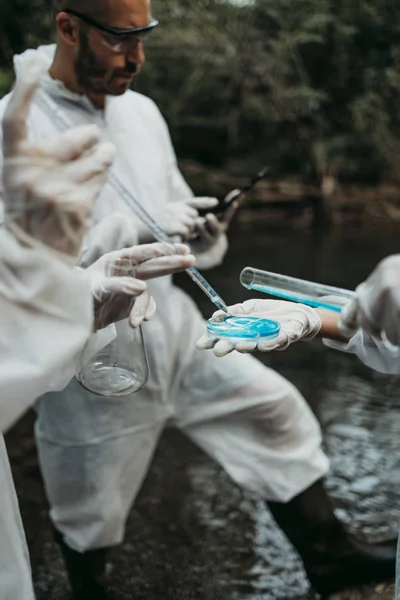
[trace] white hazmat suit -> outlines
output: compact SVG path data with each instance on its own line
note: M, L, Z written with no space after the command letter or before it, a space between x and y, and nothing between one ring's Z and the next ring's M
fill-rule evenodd
M93 317L93 303L90 283L84 273L70 268L39 248L32 249L24 247L2 226L0 236L0 426L2 433L45 391L62 387L74 371L74 364L91 332ZM30 600L33 596L28 553L17 501L3 438L0 436L0 598L4 600ZM69 373L66 365L72 365Z
M328 469L328 461L321 449L321 434L317 421L299 392L285 379L250 356L233 355L217 361L211 354L196 351L196 342L205 329L204 322L195 305L187 295L173 285L170 276L150 283L149 288L156 301L158 310L154 319L143 327L150 367L150 378L146 388L131 397L103 398L87 392L74 379L62 393L45 395L37 404L36 438L53 521L70 547L81 552L122 542L126 517L144 478L160 435L167 423L177 426L210 456L219 462L237 484L266 499L286 502L320 479ZM87 98L68 91L62 84L47 77L42 85L71 124L96 123L102 127L106 138L116 146L115 173L162 226L167 204L190 201L194 196L179 172L166 124L152 100L128 90L123 96L108 98L105 111L96 110ZM95 207L94 219L98 223L118 211L131 219L136 217L110 186L106 186ZM32 139L44 139L58 131L51 115L34 106L30 116L29 128ZM219 240L210 251L197 255L198 267L209 267L220 263L227 247L225 235L221 235ZM39 55L50 66L55 49L51 45L16 57L16 69L28 58ZM103 247L102 252L115 249Z
M0 375L0 431L5 432L45 390L62 388L74 372L75 364L91 333L93 324L93 303L90 281L85 272L70 267L71 256L60 253L59 248L68 248L73 256L79 249L83 231L70 230L68 235L62 236L60 226L63 218L57 207L58 191L67 192L68 200L74 195L74 206L70 213L76 222L90 210L91 200L102 186L106 168L104 161L92 156L90 165L97 170L95 177L77 187L74 176L70 173L68 185L52 180L52 173L60 177L72 160L66 156L60 161L59 156L33 147L26 143L24 121L39 73L25 72L18 84L4 124L4 144L5 162L3 172L4 189L0 203ZM30 571L29 556L4 440L0 434L0 599L5 600L34 600ZM73 142L77 162L84 152L97 144L100 135L86 130L83 137L76 136ZM59 225L46 229L41 218L45 212L49 222L57 215ZM66 155L72 149L71 143L63 147ZM78 164L79 171L85 159Z

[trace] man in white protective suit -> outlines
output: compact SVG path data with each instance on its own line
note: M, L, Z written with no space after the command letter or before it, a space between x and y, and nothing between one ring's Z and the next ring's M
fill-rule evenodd
M127 249L104 256L86 272L73 268L90 217L93 201L104 185L107 171L113 159L114 150L110 144L100 142L100 129L92 125L75 128L42 144L28 143L25 122L40 74L35 66L28 65L20 76L3 120L3 141L4 161L0 201L0 431L5 432L42 393L51 389L60 389L67 384L84 354L89 356L113 337L113 330L91 333L105 327L112 321L127 317L134 326L154 314L154 304L144 281L113 275L115 265L136 266L136 273L144 279L182 269L193 263L193 258L182 247L156 244ZM0 436L0 599L5 600L34 600L30 570L29 556L3 437Z
M321 432L315 417L298 391L282 377L250 356L232 355L221 360L196 350L196 341L204 331L204 322L191 299L166 278L148 284L158 306L157 315L143 328L151 373L148 385L133 398L103 399L84 390L74 378L64 391L46 395L37 404L36 440L57 540L63 552L75 598L117 598L107 566L108 549L122 542L126 518L146 473L161 432L168 422L178 427L226 470L239 486L265 499L282 529L300 553L312 585L323 594L353 583L381 579L394 569L392 555L388 561L384 549L361 547L350 540L334 515L321 481L328 469L328 461L321 448ZM96 123L102 128L103 136L117 147L113 172L171 236L180 235L184 240L197 238L190 244L200 268L209 268L220 263L226 253L228 217L221 222L211 215L200 220L197 210L215 205L215 200L194 198L179 171L166 124L152 101L128 88L144 61L143 37L155 27L148 0L54 0L57 45L37 48L15 57L16 70L33 57L47 66L48 74L42 81L42 91L69 125ZM94 219L98 225L93 228L83 263L87 266L102 253L118 249L105 244L99 231L114 213L124 214L139 232L140 241L148 241L150 234L111 185L107 185L95 206ZM54 113L35 104L29 117L29 132L32 140L43 140L58 131L61 123Z

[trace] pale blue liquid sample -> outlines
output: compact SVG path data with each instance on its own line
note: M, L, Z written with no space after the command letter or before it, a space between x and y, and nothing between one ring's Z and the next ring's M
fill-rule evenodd
M275 288L270 288L267 286L255 284L249 286L242 284L248 289L257 291L293 302L301 303L316 308L320 308L339 313L341 312L343 307L339 306L328 301L320 300L317 298L312 298L293 292L287 292L279 290Z
M229 339L236 341L251 341L268 338L276 337L280 331L280 326L278 322L272 320L247 316L227 316L222 319L211 319L207 321L207 329L210 336L215 337Z

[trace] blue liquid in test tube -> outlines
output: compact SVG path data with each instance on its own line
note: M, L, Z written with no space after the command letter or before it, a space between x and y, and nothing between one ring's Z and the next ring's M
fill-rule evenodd
M246 267L242 272L240 276L240 280L243 286L250 290L258 291L263 293L289 301L300 303L316 308L326 309L335 312L340 313L344 305L356 296L355 292L341 288L316 283L262 270Z

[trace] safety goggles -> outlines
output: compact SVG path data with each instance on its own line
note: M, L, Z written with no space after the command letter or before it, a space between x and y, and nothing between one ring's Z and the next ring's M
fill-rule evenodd
M153 18L147 26L136 28L117 28L102 24L96 21L90 17L72 9L64 9L65 12L79 19L90 26L98 29L101 33L101 37L104 44L112 51L118 53L124 52L134 47L148 35L154 28L158 26L159 22Z

